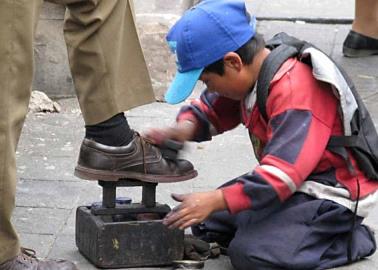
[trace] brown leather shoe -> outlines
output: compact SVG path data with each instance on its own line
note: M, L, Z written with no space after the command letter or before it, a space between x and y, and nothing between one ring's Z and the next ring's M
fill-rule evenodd
M48 259L44 260L40 260L35 257L35 252L30 249L26 249L22 248L20 254L16 257L0 265L0 270L79 270L72 262L64 260L54 260Z
M197 172L189 161L180 159L175 160L165 159L162 155L160 150L146 139L135 133L133 140L127 146L116 147L103 145L92 140L86 139L82 143L78 160L78 164L75 169L75 176L83 179L90 180L117 181L120 179L134 179L147 182L160 183L177 182L191 179L197 176Z

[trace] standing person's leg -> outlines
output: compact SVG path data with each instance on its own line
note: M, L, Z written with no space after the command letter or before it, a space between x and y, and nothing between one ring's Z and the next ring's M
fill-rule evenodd
M86 125L93 125L104 121L119 113L140 105L146 104L155 100L150 79L139 41L134 21L134 17L129 0L75 0L61 0L67 4L67 10L64 30L68 51L70 65L79 101Z
M15 204L16 174L16 166L15 153L24 120L27 112L31 89L31 85L33 73L33 50L32 46L35 28L38 18L38 9L43 0L35 1L28 1L0 1L0 264L16 256L20 251L17 235L11 223L11 217Z
M343 52L345 56L354 57L367 56L375 54L378 54L378 0L355 0L355 17L353 23L352 28L344 42L343 48Z
M352 30L359 33L373 38L378 39L378 0L355 0L355 16L352 27Z
M136 29L131 0L55 0L67 5L67 10L64 29L71 69L80 105L86 125L86 137L81 148L78 165L74 173L81 178L93 180L117 180L121 178L131 178L153 182L169 182L186 180L196 176L196 172L188 161L183 160L174 162L163 158L159 150L132 131L128 125L123 113L131 108L154 101L151 83Z
M33 40L39 12L43 0L21 0L17 1L0 1L0 270L21 270L25 269L56 270L62 269L73 270L77 268L70 262L49 260L41 261L28 256L21 251L17 235L11 223L11 217L15 204L16 182L16 164L15 153L26 114L30 97L33 72Z

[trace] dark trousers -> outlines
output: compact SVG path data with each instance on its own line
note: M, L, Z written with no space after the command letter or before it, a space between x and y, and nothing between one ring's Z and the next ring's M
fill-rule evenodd
M238 270L273 270L284 269L297 270L314 269L326 269L347 264L348 262L347 252L353 217L353 213L347 208L332 201L317 199L302 193L296 193L282 205L259 211L246 210L235 215L231 215L226 211L216 213L203 223L192 228L193 234L207 241L216 241L223 245L228 246L228 254L234 267ZM353 261L372 255L376 249L375 237L368 228L361 224L363 218L357 217L354 231L352 235L352 257Z

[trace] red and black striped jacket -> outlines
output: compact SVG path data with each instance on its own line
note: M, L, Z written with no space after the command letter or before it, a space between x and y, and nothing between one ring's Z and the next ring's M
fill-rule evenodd
M193 100L190 105L182 107L177 117L177 121L186 120L194 121L198 129L194 141L201 141L210 140L212 136L220 134L237 126L242 123L248 130L259 164L248 172L238 178L235 184L222 188L229 211L235 213L247 209L261 209L269 205L282 203L296 192L303 192L318 198L331 199L353 210L357 195L357 176L360 184L360 190L359 215L366 216L370 208L378 199L378 182L367 179L357 166L355 160L351 157L352 165L357 173L356 177L352 175L345 160L340 156L331 152L326 149L327 143L331 135L343 135L342 123L338 111L338 100L333 93L330 85L319 81L314 78L310 67L293 58L285 62L272 80L266 107L269 120L265 121L259 112L255 102L255 90L242 101L235 101L205 90L199 99Z

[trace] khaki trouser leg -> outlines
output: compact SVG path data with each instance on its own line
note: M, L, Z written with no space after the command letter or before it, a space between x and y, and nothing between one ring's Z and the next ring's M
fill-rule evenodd
M33 50L32 46L35 27L37 21L39 9L42 0L1 0L0 3L0 263L15 257L19 251L19 244L17 235L11 223L11 217L15 204L16 174L16 168L15 153L20 134L27 110L29 101L33 70Z
M105 120L118 113L149 102L153 101L153 94L150 80L136 30L131 0L55 0L51 1L66 4L68 8L64 30L68 51L71 69L84 119L87 124L94 124ZM32 44L41 0L0 0L0 263L16 256L19 251L18 237L10 221L15 202L16 172L15 152L26 113L30 96L30 91L33 72L33 53Z
M86 124L95 124L105 120L120 112L128 110L134 107L152 102L154 98L150 79L136 30L131 0L53 0L67 5L68 9L66 14L64 32L67 45L71 70L80 105Z

